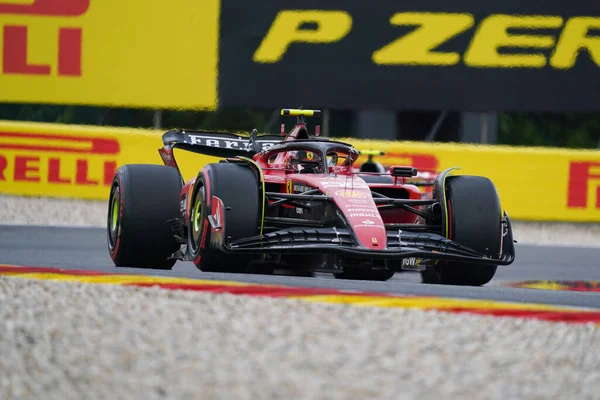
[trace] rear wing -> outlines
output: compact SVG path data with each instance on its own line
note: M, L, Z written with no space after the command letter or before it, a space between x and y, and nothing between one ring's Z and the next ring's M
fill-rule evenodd
M195 153L221 158L246 157L252 157L256 154L269 149L273 146L279 144L290 138L279 135L258 135L258 130L254 129L249 135L229 132L204 131L200 130L169 130L162 135L163 147L158 150L165 165L178 168L172 149L181 149ZM320 116L320 110L287 109L282 109L280 115L289 116L297 116L299 125L304 123L304 116ZM316 135L318 137L318 128Z
M256 128L254 129L249 136L239 134L208 131L172 130L165 132L162 136L163 146L158 151L165 165L176 168L179 172L179 168L175 159L173 150L176 148L204 155L222 158L231 158L241 156L250 157L277 144L281 143L283 137L276 135L264 135L258 136Z
M162 139L164 146L162 150L171 150L177 148L192 152L210 156L226 158L228 157L243 156L250 157L259 152L268 149L274 145L281 143L283 137L276 135L264 135L258 136L256 129L248 136L239 134L205 131L171 130L163 134Z

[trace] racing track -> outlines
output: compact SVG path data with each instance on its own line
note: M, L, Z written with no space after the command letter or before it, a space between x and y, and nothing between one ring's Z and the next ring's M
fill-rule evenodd
M314 277L299 277L295 276L206 273L197 270L191 262L178 262L171 271L162 271L114 267L106 250L105 230L95 228L69 228L22 226L0 226L0 264L53 267L65 269L96 270L112 273L126 273L171 276L216 280L232 280L253 283L369 291L413 295L425 295L564 305L600 308L600 293L544 290L504 287L505 283L529 280L575 280L600 281L600 249L563 247L559 248L523 245L517 245L517 259L513 265L500 268L493 281L485 287L464 287L421 284L419 274L411 272L397 273L391 281L381 282L337 280L328 274L318 274Z

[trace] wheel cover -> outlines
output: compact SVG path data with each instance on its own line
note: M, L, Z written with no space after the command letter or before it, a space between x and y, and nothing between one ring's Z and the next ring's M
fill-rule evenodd
M197 201L196 205L195 205L193 217L194 233L199 233L200 229L200 221L202 209L202 203L201 201Z
M113 192L109 209L109 214L108 218L109 226L109 245L111 249L115 246L117 240L118 234L120 207L120 192L118 186Z
M116 230L117 223L118 219L118 215L119 207L118 201L117 201L113 198L112 216L111 225L111 230Z
M192 239L190 245L193 251L197 251L199 247L199 243L203 227L202 218L203 208L202 204L203 192L202 187L197 193L194 206L191 217L192 233Z

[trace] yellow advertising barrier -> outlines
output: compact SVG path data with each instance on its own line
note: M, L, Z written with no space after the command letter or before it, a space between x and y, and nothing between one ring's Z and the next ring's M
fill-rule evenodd
M24 123L0 121L0 193L6 194L82 198L87 199L106 199L116 169L121 165L135 163L164 164L157 150L162 147L161 131L53 124L33 123ZM177 150L175 155L180 162L183 175L187 178L193 178L204 164L218 159Z
M365 149L372 148L383 149L388 153L379 160L386 164L396 164L413 165L419 169L429 169L442 170L456 165L462 168L453 174L483 175L491 179L497 187L503 206L513 219L547 221L600 222L600 151L481 145L404 142L397 142L386 145L377 141L355 141L355 147Z
M178 0L170 1L126 0L0 0L0 82L0 102L17 102L100 105L162 108L215 109L217 102L218 39L220 0Z
M377 160L389 165L412 165L420 169L442 170L449 167L460 166L459 173L488 176L497 186L504 207L512 218L523 220L600 222L600 151L585 151L498 146L483 146L460 144L439 144L412 142L387 142L346 139L362 150L375 149L388 152ZM66 197L106 200L115 170L121 165L132 163L163 164L157 150L162 146L161 137L162 131L0 121L0 194ZM175 154L185 179L195 176L204 164L218 159L177 150ZM367 157L361 156L360 163Z

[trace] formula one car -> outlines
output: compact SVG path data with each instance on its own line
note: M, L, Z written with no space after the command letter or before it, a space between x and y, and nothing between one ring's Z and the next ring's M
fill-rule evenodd
M319 137L319 125L313 135L309 134L304 117L321 115L319 110L283 109L281 115L298 117L297 125L285 136L259 135L255 129L250 135L200 131L170 130L162 136L164 146L159 151L164 165L124 165L117 170L110 192L107 227L108 249L115 266L171 269L177 260L192 261L201 271L224 272L270 272L275 269L333 273L339 279L387 280L400 270L419 270L425 283L469 285L484 285L492 279L498 266L511 264L515 258L511 221L501 205L494 185L487 177L452 175L453 168L441 172L435 179L431 198L423 199L419 187L405 182L419 173L412 166L392 166L385 172L356 172L353 165L361 153L350 144ZM181 149L223 159L203 166L196 176L185 183L174 156L174 149Z

